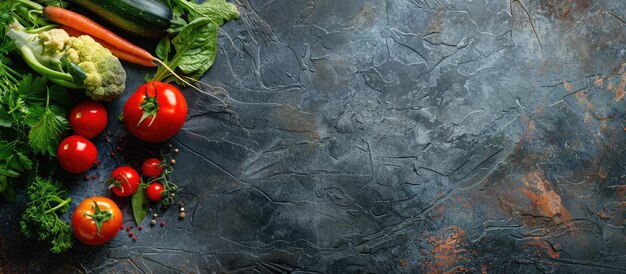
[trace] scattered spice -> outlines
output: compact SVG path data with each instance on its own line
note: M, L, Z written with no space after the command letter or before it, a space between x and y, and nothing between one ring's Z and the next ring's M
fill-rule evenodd
M120 230L123 230L125 228L124 225L121 225Z
M134 243L135 242L137 241L137 237L133 237L132 239Z
M175 159L171 159L170 162L172 165L176 163Z
M165 222L163 221L161 221L160 226L163 227L165 226Z
M92 178L94 181L96 179L96 175L93 175Z
M130 232L129 235L131 237L135 234L132 232Z
M142 230L142 226L139 226L138 229L141 230Z
M180 212L179 215L179 219L184 219L186 215L185 212Z
M157 218L158 217L157 213L153 213L153 218Z
M153 226L156 225L156 220L152 219L154 220L151 220L150 224Z

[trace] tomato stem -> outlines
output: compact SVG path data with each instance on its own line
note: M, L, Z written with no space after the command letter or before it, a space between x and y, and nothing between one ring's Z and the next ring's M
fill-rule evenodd
M155 92L154 96L150 96L148 92L148 86L146 86L145 97L143 101L140 105L143 113L142 116L136 125L138 126L146 119L149 117L153 117L148 125L149 128L157 117L157 113L159 109L159 105L157 99L157 95L156 88L152 82L152 87L154 88Z
M113 215L111 211L112 210L100 210L100 209L96 201L92 200L94 204L92 207L94 214L89 214L85 213L85 215L92 218L96 225L97 229L97 233L98 237L102 237L100 234L103 222L109 221L109 220L113 219Z

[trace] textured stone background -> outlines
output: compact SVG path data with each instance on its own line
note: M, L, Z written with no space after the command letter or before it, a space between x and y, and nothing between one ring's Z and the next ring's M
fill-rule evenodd
M226 24L220 32L218 56L214 67L202 80L231 93L230 110L225 112L214 100L185 89L191 112L182 131L169 142L180 149L173 178L182 188L179 197L185 201L189 217L180 222L174 209L161 214L168 226L144 228L135 244L123 233L107 245L93 249L79 244L68 254L52 255L36 242L25 240L16 232L17 218L25 204L0 205L0 265L5 272L220 272L274 273L283 271L335 273L439 273L443 272L532 273L626 273L626 244L625 123L626 2L619 0L339 0L237 0L242 19ZM90 173L102 178L125 159L108 155L124 132L122 125L112 122L107 131L112 143L99 139L101 165ZM86 196L108 193L100 180L84 182L79 178L68 178L74 206ZM130 77L127 95L139 85L146 71L128 65ZM109 106L112 119L120 112L124 99ZM130 211L126 206L126 225L132 224Z

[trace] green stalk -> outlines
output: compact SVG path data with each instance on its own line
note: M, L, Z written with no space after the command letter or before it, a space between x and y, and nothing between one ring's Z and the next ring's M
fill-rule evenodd
M46 76L52 80L53 79L64 80L69 82L73 82L73 78L70 74L57 71L50 69L46 67L37 60L33 53L31 49L26 46L21 46L19 50L27 64L34 70L42 75Z
M44 214L46 214L57 211L58 210L71 202L73 200L70 198L65 199L67 200L61 200L60 198L56 197L54 197L53 200L58 202L60 203L56 206L52 208L45 211Z
M18 2L23 4L35 10L39 10L39 11L43 10L44 7L41 5L35 2L27 0L18 0Z

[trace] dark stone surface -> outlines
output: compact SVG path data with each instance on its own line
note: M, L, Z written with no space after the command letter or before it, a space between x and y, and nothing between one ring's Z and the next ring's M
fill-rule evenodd
M449 272L526 273L626 273L626 210L624 106L626 35L626 2L619 0L472 1L434 0L273 0L237 0L242 19L225 24L219 36L219 57L203 81L230 92L230 111L224 111L215 100L185 89L191 112L182 131L169 142L180 149L173 179L183 188L177 197L185 201L189 217L178 222L175 209L162 213L166 228L145 226L135 243L122 232L106 246L95 248L79 245L66 254L52 255L42 246L18 236L16 219L24 204L0 206L0 265L5 272L79 272L208 273L212 272L433 273ZM107 156L124 132L123 126L112 122L107 130L111 143L98 139L101 165L90 173L102 178L125 159ZM70 185L74 208L85 196L108 193L101 179L85 182L76 177ZM128 65L129 81L127 96L141 83L145 71ZM125 97L110 105L111 119L120 113ZM124 208L126 224L132 224L130 210Z

